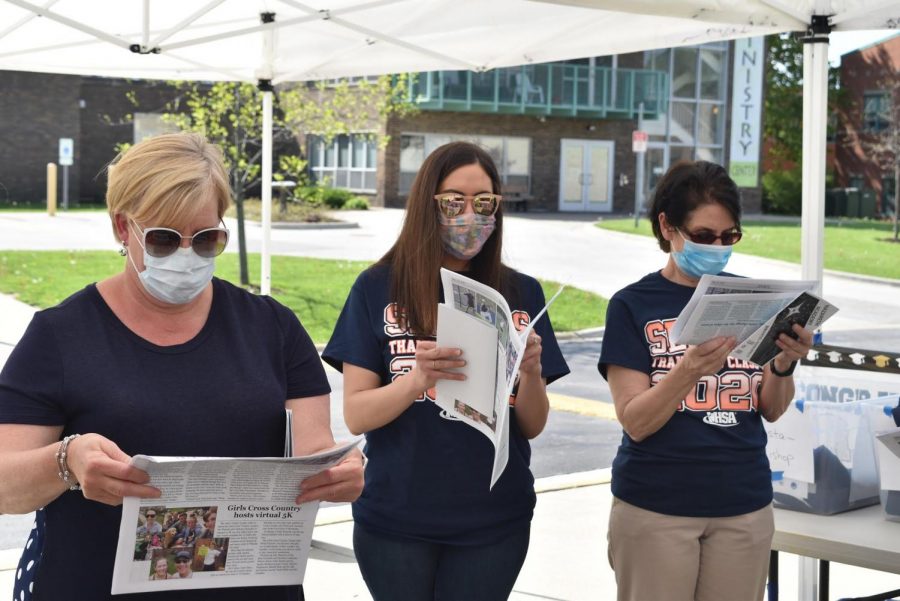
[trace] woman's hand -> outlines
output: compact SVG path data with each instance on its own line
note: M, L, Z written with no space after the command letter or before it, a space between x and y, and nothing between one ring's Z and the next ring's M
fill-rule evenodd
M457 380L461 381L466 379L465 375L454 370L461 368L466 365L466 361L461 359L462 350L457 348L439 347L435 341L422 340L416 343L415 366L409 373L416 383L416 389L423 391L433 388L439 379Z
M689 347L678 364L690 374L695 381L706 375L714 374L720 370L730 353L736 345L736 339L732 337L716 337L702 344Z
M813 344L813 334L798 324L792 324L792 330L796 337L786 333L781 333L775 341L775 343L782 351L774 358L775 366L778 370L783 372L788 370L793 362L797 361L807 356Z
M300 504L317 500L335 502L353 502L360 496L364 483L363 455L359 449L353 449L343 461L335 466L306 479L301 484L301 493L296 499L296 503Z
M160 496L160 490L146 484L150 481L148 473L131 465L129 456L110 440L97 434L86 434L74 439L69 443L67 451L67 464L70 471L81 486L85 498L114 506L121 505L124 496L134 496L144 498L156 498Z
M528 337L524 353L520 366L519 372L523 375L540 377L542 372L541 355L542 351L541 338L537 333L531 332Z

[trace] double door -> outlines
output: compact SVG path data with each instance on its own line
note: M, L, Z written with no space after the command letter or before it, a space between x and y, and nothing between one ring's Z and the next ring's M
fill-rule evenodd
M563 139L561 145L559 211L604 212L610 212L612 208L614 173L614 142L610 141Z

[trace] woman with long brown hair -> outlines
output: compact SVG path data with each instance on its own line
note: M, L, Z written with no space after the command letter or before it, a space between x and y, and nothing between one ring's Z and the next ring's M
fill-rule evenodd
M542 318L529 340L521 364L518 386L511 400L509 464L492 490L488 490L494 447L483 434L441 411L433 401L437 379L464 379L466 359L459 349L437 347L434 337L441 291L439 273L441 267L460 272L502 292L512 309L516 327L522 330L544 305L544 296L537 280L510 269L501 262L503 220L498 172L489 154L474 144L456 141L436 149L424 162L410 190L403 228L396 243L381 260L361 274L354 285L322 358L344 373L344 417L351 431L366 434L368 463L364 493L354 505L354 547L361 572L375 600L495 600L508 598L527 553L530 523L535 502L528 440L543 431L549 410L545 384L569 372L554 337L550 319Z

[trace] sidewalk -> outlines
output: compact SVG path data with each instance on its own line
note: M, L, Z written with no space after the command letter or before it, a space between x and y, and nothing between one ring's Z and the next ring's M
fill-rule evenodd
M609 486L609 469L539 479L536 483L538 498L531 534L529 553L511 596L510 601L576 601L611 600L615 598L615 579L606 557L607 522L611 498ZM352 524L348 505L324 508L319 511L304 583L306 598L312 601L371 601L352 552ZM900 576L838 564L831 564L830 598L869 595L900 587ZM798 556L780 553L780 600L798 600ZM0 599L10 599L19 551L0 551Z

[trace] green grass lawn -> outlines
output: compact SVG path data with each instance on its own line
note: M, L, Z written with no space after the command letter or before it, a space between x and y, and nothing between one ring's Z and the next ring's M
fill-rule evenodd
M889 241L892 236L892 223L856 220L848 220L825 225L824 263L825 269L896 279L900 279L900 244ZM736 252L797 263L800 263L800 225L796 223L779 223L756 221L747 221L742 224L744 236L735 248ZM644 217L636 229L632 218L603 220L597 223L597 227L622 232L652 236L650 221Z
M124 259L113 252L95 251L0 251L0 292L12 294L25 303L42 308L52 306L86 285L122 271ZM273 296L296 313L315 342L322 343L327 341L356 276L369 264L364 262L313 259L281 256L272 256ZM603 325L607 299L576 288L567 288L549 311L556 331L571 331ZM225 254L217 259L216 276L233 282L238 282L238 258L236 254ZM251 254L249 260L251 283L259 282L259 255ZM541 281L548 299L559 287L559 283Z

